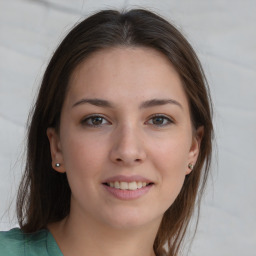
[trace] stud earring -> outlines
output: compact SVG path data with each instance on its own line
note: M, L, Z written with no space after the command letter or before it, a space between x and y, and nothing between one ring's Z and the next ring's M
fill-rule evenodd
M189 163L188 166L188 168L192 171L194 167L195 166L191 163Z
M56 163L55 166L56 167L60 167L60 163Z

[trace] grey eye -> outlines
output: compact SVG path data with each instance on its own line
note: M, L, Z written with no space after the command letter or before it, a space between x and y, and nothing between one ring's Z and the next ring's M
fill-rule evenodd
M155 116L149 119L148 123L152 125L159 126L163 126L173 123L173 121L169 118L165 116L161 115L157 116L159 115Z

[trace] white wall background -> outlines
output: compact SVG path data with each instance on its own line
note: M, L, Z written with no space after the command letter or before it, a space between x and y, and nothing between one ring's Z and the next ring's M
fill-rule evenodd
M215 107L216 140L218 147L218 156L214 158L214 165L212 177L203 205L201 219L196 237L189 255L204 256L256 256L256 250L256 0L215 1L207 0L196 0L192 1L180 0L82 0L0 0L0 229L8 229L17 223L11 218L14 214L14 199L22 169L22 153L27 115L44 70L51 55L58 43L75 23L92 12L100 9L112 7L142 6L158 12L177 25L187 37L196 50L204 66L210 85Z

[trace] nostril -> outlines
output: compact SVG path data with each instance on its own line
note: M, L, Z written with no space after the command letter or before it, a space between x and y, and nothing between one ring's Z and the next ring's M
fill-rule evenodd
M122 162L124 161L120 158L116 158L116 162ZM137 158L138 159L134 159L134 162L141 162L141 159Z

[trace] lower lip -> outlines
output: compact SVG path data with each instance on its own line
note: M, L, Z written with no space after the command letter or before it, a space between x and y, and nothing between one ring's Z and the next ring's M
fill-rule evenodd
M123 190L111 187L108 186L103 184L104 188L111 194L115 197L119 199L126 200L131 200L139 198L144 195L151 189L153 185L149 185L141 188L140 189L132 190Z

